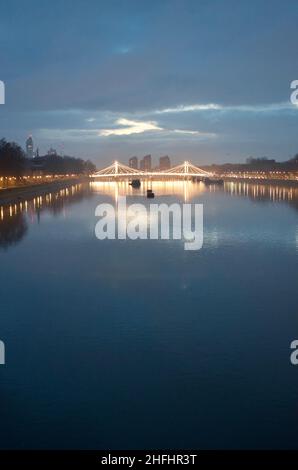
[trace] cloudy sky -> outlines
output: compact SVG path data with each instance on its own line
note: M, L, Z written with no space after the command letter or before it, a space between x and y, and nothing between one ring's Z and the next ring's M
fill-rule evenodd
M104 0L25 0L1 0L0 31L0 79L6 84L6 104L0 107L0 136L23 144L30 133L42 154L51 146L66 154L92 158L99 167L116 158L125 162L130 156L151 153L155 158L168 153L176 163L187 158L198 164L215 162L242 161L249 156L266 156L284 160L298 152L298 108L290 102L290 83L298 77L298 2L291 0Z

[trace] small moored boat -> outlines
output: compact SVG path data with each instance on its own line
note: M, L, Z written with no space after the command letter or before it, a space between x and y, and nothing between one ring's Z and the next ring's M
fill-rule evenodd
M141 185L141 183L139 179L133 179L129 184L134 188L139 188Z
M147 189L147 198L154 198L155 196L154 191L153 193L152 189Z

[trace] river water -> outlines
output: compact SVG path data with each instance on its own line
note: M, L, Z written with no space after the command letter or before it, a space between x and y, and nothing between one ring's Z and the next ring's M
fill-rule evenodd
M149 203L144 194L146 187L134 189L124 183L95 183L80 185L0 209L0 338L5 344L6 364L0 366L0 448L165 449L297 448L298 390L298 367L290 363L290 342L298 337L297 257L298 253L298 188L240 183L225 183L224 188L189 182L152 182L157 202L202 203L204 208L204 242L201 251L185 251L180 240L98 240L94 235L96 206L103 202L114 204L120 195L127 195L128 202Z

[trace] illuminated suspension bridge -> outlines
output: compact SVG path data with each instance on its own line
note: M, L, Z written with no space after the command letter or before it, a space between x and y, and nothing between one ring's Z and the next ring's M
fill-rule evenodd
M115 180L136 179L161 178L175 179L204 178L212 176L213 174L198 167L187 161L184 162L184 163L163 171L157 170L144 171L139 169L135 169L115 161L113 164L97 172L92 175L93 178L102 180L106 179L110 180L117 179Z

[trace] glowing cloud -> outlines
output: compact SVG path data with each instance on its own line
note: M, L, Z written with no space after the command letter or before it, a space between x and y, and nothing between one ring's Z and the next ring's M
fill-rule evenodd
M150 131L160 131L164 129L160 128L155 121L135 121L123 118L119 118L115 123L124 127L112 129L103 129L99 131L99 136L105 136L105 137L114 135L118 136L125 135L138 134Z
M187 130L175 129L170 132L181 134L192 135L194 135L204 137L216 137L216 134L214 133L204 132L189 130Z
M268 113L283 111L288 110L293 110L294 106L289 102L283 102L279 103L275 103L250 105L222 105L213 103L205 104L180 105L175 107L162 109L154 111L154 114L181 113L184 112L207 111L211 110L237 112Z
M176 107L170 108L166 108L161 110L157 110L155 114L174 113L187 112L196 111L213 110L217 110L222 109L222 106L217 104L211 103L207 104L202 104L184 105L180 105Z
M124 118L120 118L115 121L115 125L116 124L124 127L109 129L101 129L98 133L99 136L107 137L112 136L126 136L134 134L139 134L147 132L157 131L163 134L181 134L198 136L203 137L214 137L216 134L209 133L205 133L198 131L193 130L171 129L160 127L156 121L136 121Z

